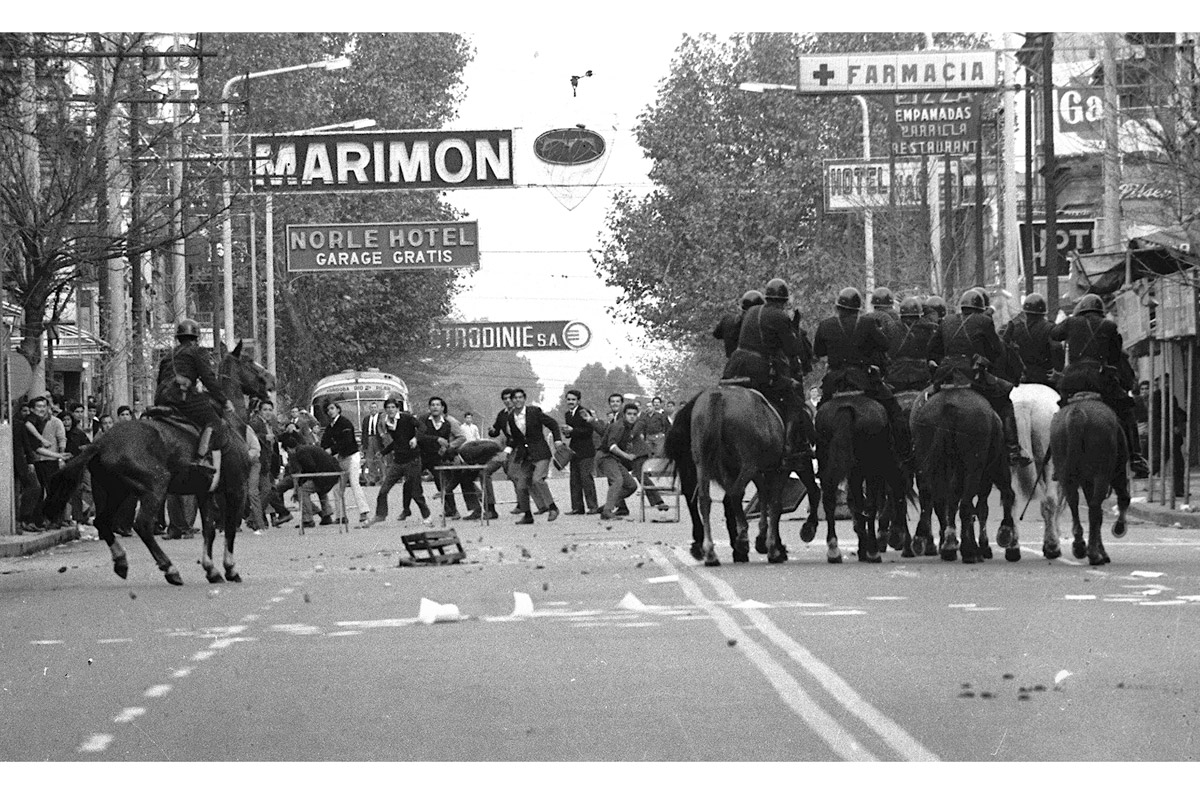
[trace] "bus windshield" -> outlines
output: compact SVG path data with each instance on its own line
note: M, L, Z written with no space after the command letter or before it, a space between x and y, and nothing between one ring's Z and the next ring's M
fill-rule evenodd
M313 415L324 428L328 423L327 405L332 402L337 402L341 412L354 426L357 436L361 441L362 423L373 411L382 411L384 401L391 397L400 401L402 408L408 408L408 390L404 381L394 375L375 370L357 371L349 370L320 379L314 388L311 405Z

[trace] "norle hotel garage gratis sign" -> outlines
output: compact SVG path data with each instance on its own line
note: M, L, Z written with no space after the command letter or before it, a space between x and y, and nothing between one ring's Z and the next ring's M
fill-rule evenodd
M275 192L322 192L356 190L479 188L513 186L512 130L486 130L453 132L441 131L340 132L331 133L251 136L251 147L254 157L253 188Z
M933 51L889 53L859 53L800 55L797 90L802 93L849 94L912 92L956 90L990 91L997 88L997 52L992 50L970 51Z
M287 272L294 273L325 271L381 270L401 270L472 267L479 265L478 226L476 221L443 221L437 222L356 223L336 224L298 224L286 226Z

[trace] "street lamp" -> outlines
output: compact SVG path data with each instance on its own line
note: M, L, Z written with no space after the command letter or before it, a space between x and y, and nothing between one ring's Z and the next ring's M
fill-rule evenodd
M266 370L276 375L276 328L274 290L275 286L274 259L273 213L273 193L267 190L265 205L265 223L266 321ZM347 122L330 124L313 128L289 132L283 135L305 134L344 129L360 130L375 127L377 123L374 119L363 118Z
M222 152L225 159L222 184L223 217L222 230L223 260L224 334L227 348L232 349L234 344L232 244L230 161L233 155L230 139L230 118L229 99L236 84L250 79L312 69L324 69L330 71L349 67L351 63L348 57L342 57L299 65L243 74L232 77L224 85L221 97L221 120Z
M864 229L866 268L865 267L866 288L868 292L874 291L875 285L874 242L873 231L873 211L869 207L864 209ZM759 94L771 91L798 91L798 85L754 82L743 82L738 85L739 90ZM854 95L861 105L862 115L862 136L863 158L868 161L871 157L869 111L866 99L861 95Z

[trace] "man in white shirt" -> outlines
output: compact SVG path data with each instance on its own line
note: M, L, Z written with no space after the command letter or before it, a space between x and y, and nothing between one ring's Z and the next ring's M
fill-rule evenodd
M368 485L376 485L382 480L383 466L379 453L383 446L380 429L382 416L376 401L370 401L368 408L368 412L362 423L363 446L364 456L363 484Z
M479 427L473 421L473 414L469 412L464 413L464 419L460 427L466 442L475 441L481 438Z

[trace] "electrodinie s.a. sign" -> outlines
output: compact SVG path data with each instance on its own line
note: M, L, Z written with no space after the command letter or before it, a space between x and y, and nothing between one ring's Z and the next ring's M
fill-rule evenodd
M288 273L327 271L391 270L470 267L479 265L478 224L474 221L447 222L350 223L346 224L303 224L286 226L286 262Z
M590 342L592 332L584 323L577 321L530 321L518 322L441 323L434 326L430 345L435 349L480 351L493 350L580 350Z
M513 185L512 130L486 130L482 131L405 131L267 135L251 137L254 189L275 192L321 192L355 190L484 188Z

